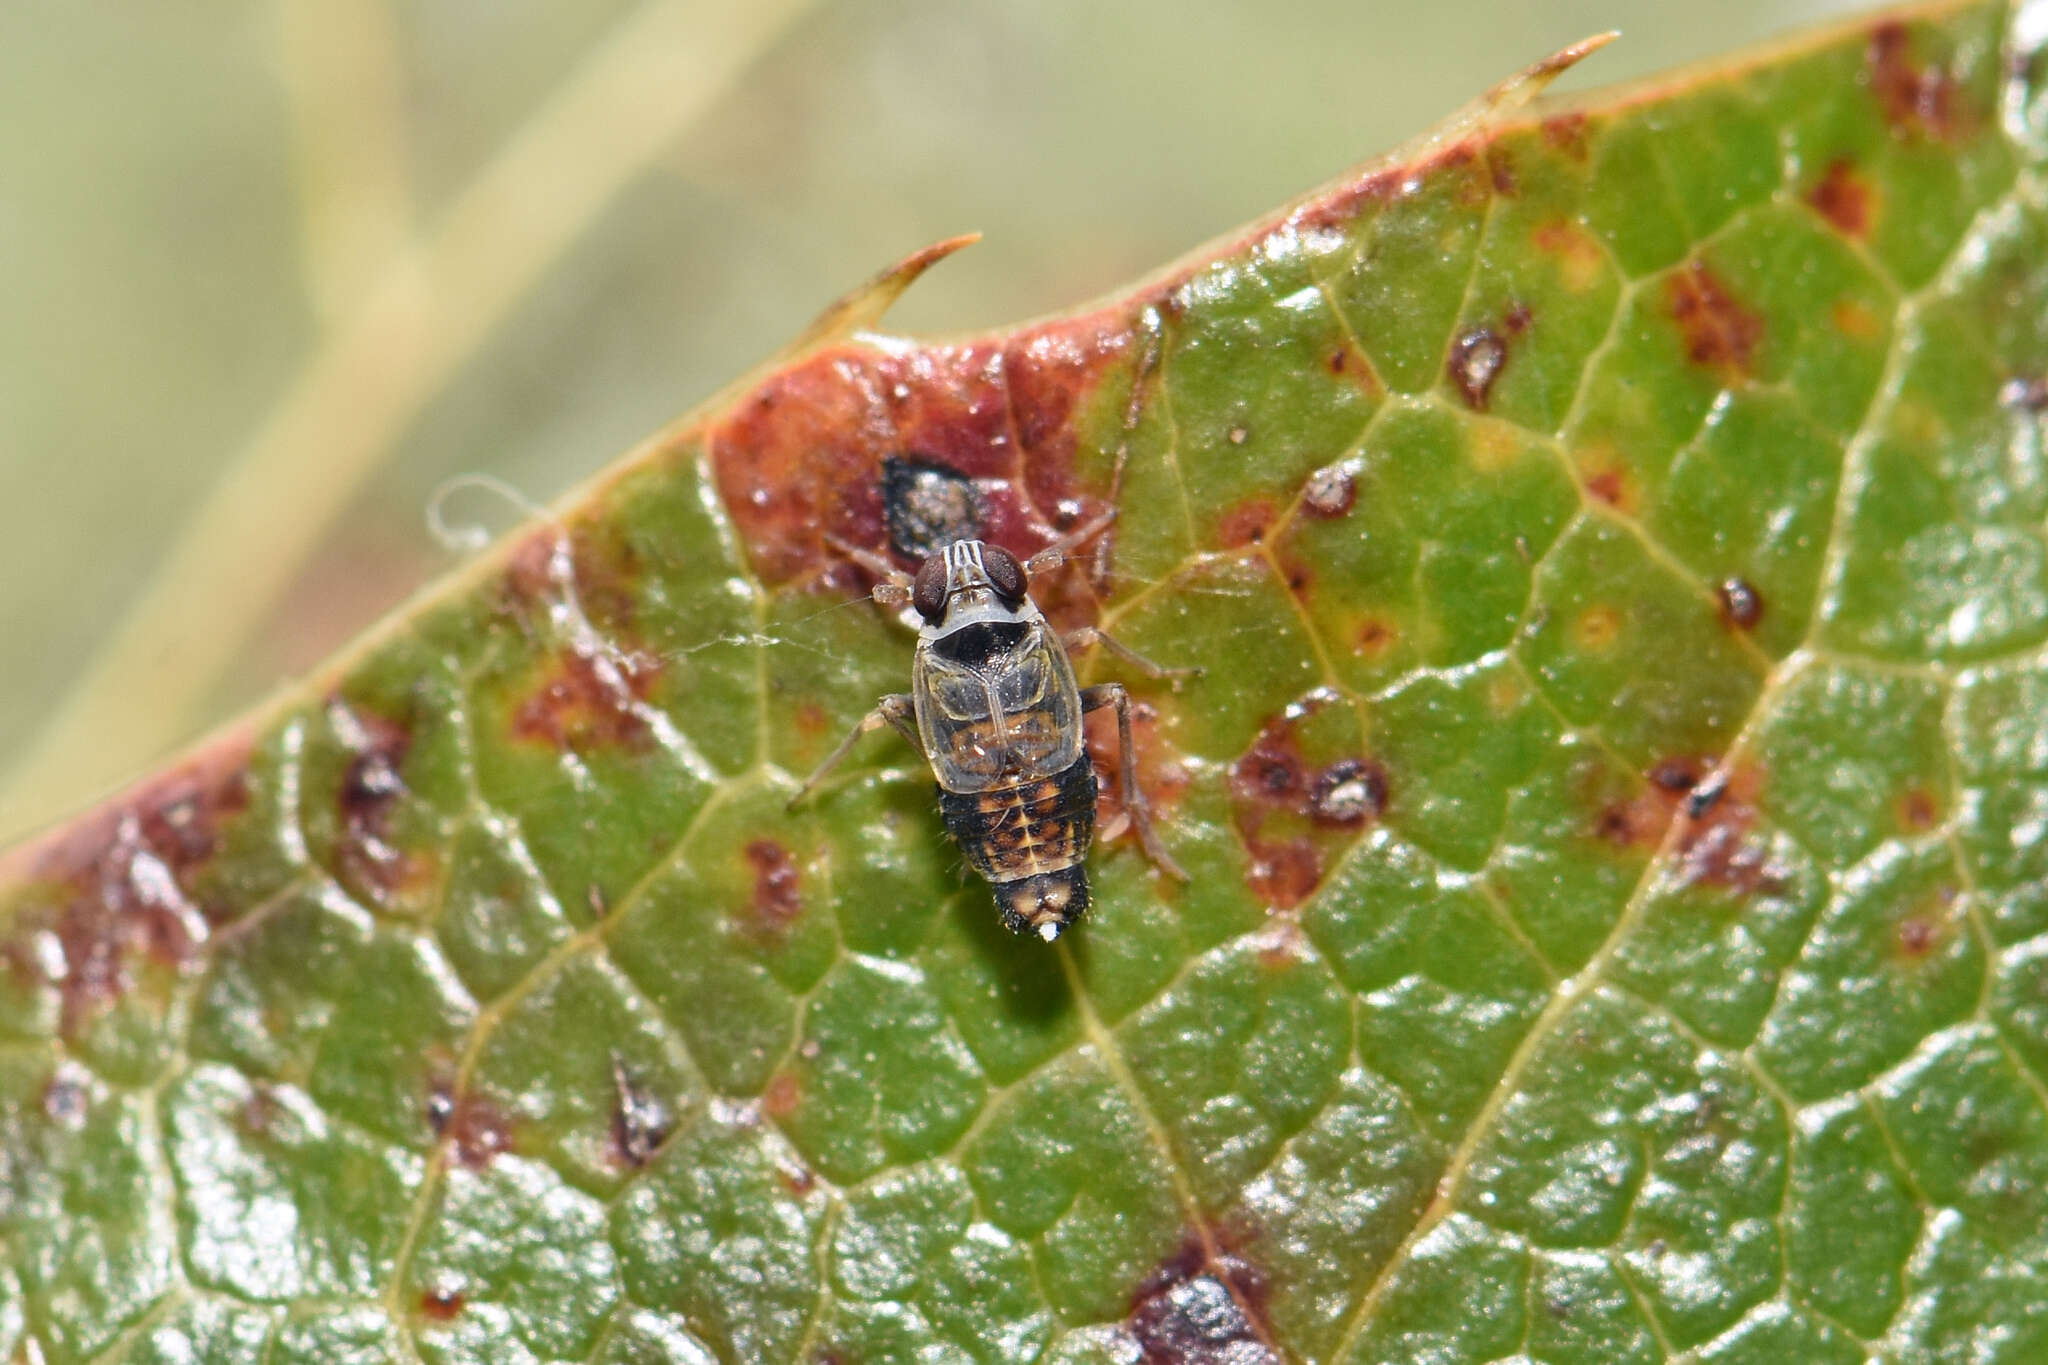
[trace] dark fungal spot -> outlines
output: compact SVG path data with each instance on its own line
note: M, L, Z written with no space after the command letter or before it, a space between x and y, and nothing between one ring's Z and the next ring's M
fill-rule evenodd
M759 839L748 843L744 854L754 873L752 905L758 926L772 933L782 933L801 916L804 908L797 865L787 849L773 839Z
M466 1295L459 1289L447 1284L435 1283L423 1290L419 1300L419 1309L422 1316L437 1322L449 1322L460 1316L466 1304Z
M948 466L915 457L907 458L891 455L883 459L881 475L883 512L890 545L898 554L913 560L923 560L956 541L982 538L983 518L981 499L972 480Z
M1486 411L1491 390L1505 365L1508 355L1507 343L1490 328L1480 327L1462 334L1452 345L1447 364L1447 373L1468 406L1477 411Z
M1690 790L1685 802L1685 809L1688 816L1696 820L1705 816L1726 794L1728 786L1726 771L1716 768Z
M1838 231L1851 238L1860 239L1866 236L1870 228L1873 210L1873 189L1856 171L1848 159L1838 158L1830 164L1821 178L1806 193L1806 202Z
M411 717L395 718L334 698L325 710L328 727L342 748L350 753L334 798L340 825L334 851L337 874L380 904L430 883L435 869L433 860L422 852L404 847L398 832L401 812L411 793L403 771L414 740Z
M1704 764L1701 760L1689 757L1674 757L1661 760L1650 769L1648 779L1655 786L1667 792L1676 793L1690 792L1698 785Z
M1751 370L1755 350L1763 337L1763 318L1738 302L1721 279L1703 260L1694 259L1667 276L1666 293L1670 314L1678 326L1687 357L1693 364L1722 371L1731 377L1748 375Z
M423 1107L423 1116L433 1134L437 1137L444 1135L455 1113L456 1101L451 1082L445 1078L437 1078L432 1084Z
M611 1123L612 1155L615 1163L633 1169L643 1168L654 1157L672 1129L673 1113L657 1095L634 1076L621 1058L614 1054L612 1061L614 1095Z
M1312 473L1303 488L1301 504L1305 513L1321 519L1334 519L1348 514L1357 502L1357 461L1345 460L1321 468Z
M1318 824L1345 827L1361 825L1384 810L1387 793L1386 777L1379 765L1357 758L1346 758L1328 765L1314 778L1309 795L1309 815Z
M60 1063L45 1082L41 1096L43 1113L55 1126L64 1131L76 1132L84 1127L91 1103L91 1075L79 1065L68 1060Z
M1139 1286L1124 1324L1146 1365L1278 1365L1282 1358L1273 1347L1262 1319L1268 1292L1264 1279L1245 1260L1226 1248L1210 1248L1192 1237Z
M1722 581L1716 588L1716 598L1723 623L1733 628L1746 631L1752 629L1761 621L1764 614L1764 603L1759 589L1741 577L1731 577Z

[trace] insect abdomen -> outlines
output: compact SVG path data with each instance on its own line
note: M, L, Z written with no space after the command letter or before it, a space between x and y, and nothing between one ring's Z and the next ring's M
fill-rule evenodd
M1089 899L1084 859L1092 843L1097 791L1092 765L1085 753L1058 775L977 792L959 793L940 788L939 797L944 822L975 870L994 885L996 904L1006 926L1014 932L1032 932L1050 940L1086 910Z

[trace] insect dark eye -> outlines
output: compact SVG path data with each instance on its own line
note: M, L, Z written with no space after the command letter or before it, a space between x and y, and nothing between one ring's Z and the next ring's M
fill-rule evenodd
M990 582L1000 597L1013 606L1023 599L1026 589L1026 576L1022 567L1012 554L998 547L985 546L982 556L983 564Z
M913 606L929 623L938 624L944 615L948 574L943 555L933 555L925 560L914 579Z

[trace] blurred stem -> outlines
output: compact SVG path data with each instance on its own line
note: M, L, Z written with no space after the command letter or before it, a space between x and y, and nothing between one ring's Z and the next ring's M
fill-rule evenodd
M402 61L388 0L357 0L343 5L324 0L282 0L279 15L280 53L293 127L307 290L324 324L346 319L348 306L365 296L383 263L395 259L413 234L414 222L403 112Z
M391 257L320 341L247 446L233 458L156 573L0 791L0 824L18 831L70 808L186 737L197 707L284 593L329 525L425 404L578 235L812 5L815 0L652 0L614 28L460 193L434 231Z

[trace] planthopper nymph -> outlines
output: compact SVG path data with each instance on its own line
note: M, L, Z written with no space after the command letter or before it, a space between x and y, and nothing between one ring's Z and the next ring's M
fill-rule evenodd
M1118 720L1120 790L1124 809L1151 861L1177 880L1186 877L1159 840L1136 782L1127 693L1119 682L1079 688L1067 650L1099 643L1151 676L1179 679L1200 671L1160 669L1090 625L1062 641L1029 596L1031 576L1057 569L1074 550L1107 527L1112 510L1021 563L1011 552L976 539L957 540L926 557L913 579L875 553L851 545L838 547L880 578L871 595L882 606L912 605L921 619L910 693L884 696L790 800L793 807L869 732L890 724L920 749L937 779L942 818L972 867L992 884L997 909L1006 928L1052 941L1088 909L1089 887L1084 861L1095 836L1097 781L1083 742L1083 713L1113 706Z

